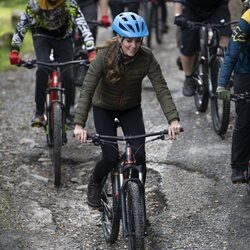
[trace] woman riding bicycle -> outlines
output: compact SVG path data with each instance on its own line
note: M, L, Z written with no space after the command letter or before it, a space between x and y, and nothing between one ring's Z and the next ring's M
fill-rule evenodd
M118 118L124 134L129 135L136 135L145 133L141 103L142 80L146 76L148 76L153 86L164 113L170 125L168 130L170 138L173 140L180 131L179 116L164 78L162 74L160 66L150 49L142 45L143 37L148 36L148 30L145 21L137 14L130 12L124 12L115 17L111 27L117 36L110 40L103 46L98 48L97 56L90 66L81 89L79 101L75 115L75 126L74 133L77 139L83 143L87 141L87 132L85 127L89 111L93 103L93 110L95 127L98 134L112 135L116 135L117 131L117 126L114 119ZM107 145L102 145L102 159L96 165L89 181L88 188L88 203L90 206L97 207L101 206L100 198L101 186L102 179L114 168L119 156L117 150ZM132 143L134 149L139 151L136 155L136 160L138 164L144 166L144 179L146 178L145 147L140 147L145 141L143 138Z
M46 62L50 62L51 51L53 51L54 60L58 62L73 61L73 50L72 33L75 24L82 34L85 45L89 53L89 59L91 60L95 57L94 39L90 31L83 15L74 0L29 0L27 7L16 27L16 30L12 39L10 57L10 63L14 65L20 64L21 59L19 53L26 32L30 29L32 33L35 52L38 61ZM32 126L40 126L43 124L44 114L45 93L47 86L49 70L39 65L36 74L36 88L35 93L36 111L31 123ZM65 89L66 99L66 113L67 121L73 120L70 114L71 94L74 79L73 78L72 70L62 68L63 75L62 82Z

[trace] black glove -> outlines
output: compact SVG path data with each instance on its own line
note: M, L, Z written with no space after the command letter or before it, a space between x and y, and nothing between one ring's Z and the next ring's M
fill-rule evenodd
M174 23L175 24L183 28L187 27L187 18L181 14L177 16L175 16Z

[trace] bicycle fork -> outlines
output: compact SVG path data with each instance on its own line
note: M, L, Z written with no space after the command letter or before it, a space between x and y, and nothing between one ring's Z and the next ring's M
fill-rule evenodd
M64 110L65 104L65 89L60 86L60 83L58 77L58 73L57 71L53 71L49 80L49 85L46 91L46 112L47 122L44 127L47 135L47 142L49 146L53 146L53 136L50 134L53 129L53 122L52 124L53 116L52 103L58 102L59 103L62 110ZM66 143L66 134L64 122L65 120L65 112L62 112L62 120L63 128L62 139L63 143Z

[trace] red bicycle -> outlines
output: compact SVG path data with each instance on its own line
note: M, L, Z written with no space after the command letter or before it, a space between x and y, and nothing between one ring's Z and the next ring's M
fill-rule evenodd
M28 61L21 61L20 66L31 69L39 65L43 66L49 69L50 71L48 83L48 87L46 91L46 100L45 104L46 110L44 116L44 122L43 126L46 134L47 144L49 148L53 166L54 172L54 184L57 188L61 183L61 148L67 141L65 118L65 92L61 80L61 67L68 65L88 65L88 61L84 60L77 60L58 63L59 62L43 62L35 60L30 60Z

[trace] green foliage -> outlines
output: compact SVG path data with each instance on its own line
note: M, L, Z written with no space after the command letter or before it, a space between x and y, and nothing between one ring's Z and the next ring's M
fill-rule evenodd
M23 11L25 8L27 4L28 0L0 0L0 28L1 26L0 33L0 37L5 36L7 35L5 34L11 34L14 32L14 28L12 25L11 20L11 16L13 11ZM3 45L0 44L0 72L4 71L11 68L11 66L9 62L10 40L8 40L6 45L6 43ZM23 45L21 49L21 54L25 54L24 53L33 51L33 48L32 41L30 33L26 34L25 39Z
M28 1L26 0L1 0L0 5L0 7L14 7L12 8L17 7L24 6L26 5Z

